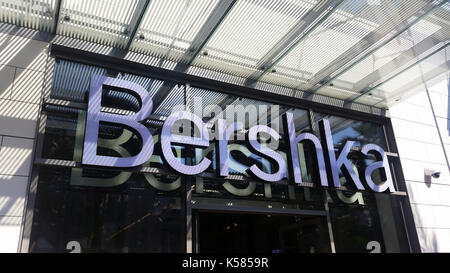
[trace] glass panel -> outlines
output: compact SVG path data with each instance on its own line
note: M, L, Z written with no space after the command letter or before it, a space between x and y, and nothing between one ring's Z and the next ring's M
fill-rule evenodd
M81 162L83 149L84 136L83 136L86 124L86 111L51 105L46 105L44 110L47 114L47 120L45 130L42 157L52 159L60 159L78 162ZM142 142L140 138L131 131L125 128L111 124L105 124L101 122L99 128L99 134L97 155L102 155L124 157L138 154L142 146ZM147 122L148 129L152 133L153 139L155 145L153 154L149 161L143 165L160 168L165 167L161 158L162 152L159 144L159 130L161 126L159 123ZM174 154L178 157L181 162L185 163L185 147L182 146L172 145ZM178 179L178 176L171 176L170 174L165 177L171 180Z
M47 119L44 140L42 157L45 158L71 160L81 163L81 156L83 148L84 136L83 136L86 124L86 112L83 110L79 110L63 107L48 105L44 107L48 116ZM121 127L108 124L100 123L99 132L99 141L97 154L101 155L120 156L131 156L137 154L142 144L139 138L131 132ZM119 149L119 145L115 145L112 141L120 139L121 144Z
M150 53L151 55L171 60L180 61L183 54L188 50L190 45L205 23L212 12L219 2L219 0L200 0L190 1L168 0L152 0L149 6L130 49L142 53Z
M314 121L316 134L319 134L319 127L318 122L323 119L327 119L329 122L335 151L338 155L347 141L353 141L354 143L348 156L349 159L356 174L363 180L365 170L370 164L379 160L372 154L365 155L361 153L362 147L366 144L376 144L386 151L388 151L384 133L383 126L374 123L352 120L339 117L314 113ZM386 173L379 168L372 173L372 179L375 184L381 184L386 179ZM339 173L341 185L351 188L355 188L351 178L349 177L341 171Z
M317 76L322 77L323 70L331 67L335 70L340 70L345 63L340 61L355 58L363 52L374 48L382 43L385 35L380 36L382 32L388 34L395 30L407 20L415 15L429 3L428 1L386 1L370 1L348 0L341 3L335 11L312 31L274 66L276 73L266 73L261 80L268 82L277 82L283 85L304 90L311 88L310 80ZM378 37L375 41L372 37Z
M182 85L175 85L169 92L166 96L164 100L158 105L154 105L154 114L158 116L166 117L170 115L173 111L177 109L180 110L185 110L184 108L186 98L185 97L185 87Z
M228 166L230 175L243 175L244 181L213 179L196 176L195 195L202 197L237 199L268 201L274 202L271 206L276 207L307 208L322 209L322 202L320 196L317 192L297 186L287 185L286 180L282 183L262 183L250 178L247 169L254 164L267 173L274 173L278 171L277 165L252 151L246 141L245 134L253 125L268 125L282 136L282 141L276 142L272 139L264 139L260 136L259 141L275 150L286 160L286 147L281 119L281 115L287 111L292 112L297 134L310 131L308 110L289 108L260 101L242 98L227 97L215 92L193 88L188 91L189 97L189 109L197 115L201 116L211 130L211 135L214 135L213 124L220 118L225 119L229 127L232 122L241 122L245 128L233 132L228 142L229 161ZM314 156L306 156L314 153L313 145L308 143L299 143L299 154L304 182L318 182L318 171L315 166L316 160ZM206 156L212 163L206 171L214 175L216 168L215 160L216 152L214 142L206 149L197 148L191 151L192 161L199 162ZM245 206L268 206L264 203L245 203Z
M233 214L200 212L197 216L199 219L198 231L201 235L199 241L199 248L196 252L205 253L325 253L330 252L330 246L325 217L291 216L284 216L265 214L249 214L245 215L241 214ZM221 237L216 235L221 233Z
M319 1L313 0L304 0L300 1L288 0L279 1L257 0L245 0L243 1L238 1L229 14L205 46L205 51L207 51L207 56L201 55L195 60L194 65L216 69L240 76L247 77L259 69L260 61L271 49L275 47L296 24L301 24L303 16L308 12L312 10Z
M144 1L132 0L63 0L58 23L57 34L103 44L110 46L123 48L128 41L131 30L131 25L135 11L140 11Z
M366 104L371 103L377 106L387 104L392 105L398 102L422 91L426 89L426 83L440 75L448 73L448 68L450 64L450 59L449 55L450 51L450 47L447 45L446 47L431 55L385 82L369 92L354 100L357 102Z
M376 144L383 148L386 151L388 151L387 145L384 133L383 126L375 123L348 119L336 116L322 114L314 112L315 133L319 136L319 127L318 122L323 119L327 119L329 121L334 145L337 150L342 148L347 140L355 141L354 147L359 149L366 144Z
M106 76L106 69L62 60L56 60L56 63L54 67L52 82L51 98L70 100L80 102L86 102L90 84L91 78L94 75Z
M382 194L345 192L339 191L327 191L329 203L331 221L334 237L336 252L351 252L355 253L368 252L408 252L407 239L402 225L399 221L400 213L399 202L398 197Z
M160 179L150 182L141 174L131 174L126 182L116 187L99 188L73 185L80 174L81 169L58 168L52 167L40 167L39 172L39 178L34 213L30 247L30 252L70 252L76 250L80 247L81 252L185 252L185 208L183 195L184 186L170 192L157 190L151 183L163 183ZM100 181L120 177L115 172L91 170L85 170L83 174Z
M47 115L45 131L43 138L42 158L46 158L68 160L74 160L74 152L76 145L77 131L78 121L80 110L73 109L56 106L47 105L44 109Z
M98 67L62 60L56 60L53 73L52 88L50 96L51 98L68 100L79 102L87 102L89 89L92 76L108 76L133 82L138 84L148 91L151 96L155 95L164 82L150 78L131 74L118 72ZM119 103L123 109L123 107L133 109L133 96L122 92L116 92L110 90L102 100L102 102L109 101L110 104Z
M290 95L297 93L289 88L309 91L343 100L352 100L364 91L376 86L447 43L450 37L448 29L450 3L444 0L428 1L424 0L412 1L349 0L339 1L296 0L275 1L271 0L242 0L228 6L219 0L179 0L110 0L44 0L36 1L0 0L0 21L47 32L55 32L60 36L93 42L116 48L126 48L134 29L138 28L131 45L131 51L147 54L169 63L172 68L178 63L190 64L195 51L202 50L192 63L192 73L243 84L249 79L259 78L262 72L268 69L257 86L264 86L274 92L281 86L289 91L283 93ZM358 102L385 108L392 103L384 100L390 93L380 96L363 96ZM320 17L326 13L315 14L322 5L328 5L328 11L336 7L329 17ZM78 96L88 79L79 79L79 87L67 96ZM58 22L55 22L58 2L62 2ZM303 32L297 34L298 26L307 26ZM438 7L429 13L431 7Z
M2 0L0 3L0 21L6 23L13 24L42 31L49 32L53 31L56 4L56 0L25 1L21 0Z
M266 183L254 181L239 181L212 179L196 177L193 187L193 199L196 204L211 205L228 207L229 209L245 207L248 208L264 208L270 211L270 209L296 209L319 210L323 210L323 204L322 191L316 188L312 188L276 183Z
M332 81L332 86L327 85L318 90L317 93L327 95L333 95L338 92L337 89L347 90L352 92L341 92L344 96L342 99L354 98L354 96L382 82L408 66L418 61L430 53L446 44L450 38L450 33L448 23L450 19L449 13L450 5L448 2L441 7L435 8L427 15L384 45L365 57L360 61L344 73ZM373 104L377 103L379 99L388 96L395 88L390 87L383 90L379 90L379 96L374 91L375 96L367 97L359 102L366 104ZM409 83L413 79L420 75L420 71L415 71L400 81L400 83Z

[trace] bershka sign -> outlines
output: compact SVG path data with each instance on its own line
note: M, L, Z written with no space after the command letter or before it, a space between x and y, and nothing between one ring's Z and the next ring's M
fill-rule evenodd
M89 97L82 163L88 165L115 167L134 167L144 164L152 156L154 149L153 137L148 129L142 123L152 112L152 99L148 92L140 85L128 81L102 76L92 76ZM355 141L347 141L339 153L335 152L329 123L326 119L319 121L320 139L312 133L296 134L292 112L285 112L282 117L285 141L288 149L286 160L276 151L270 147L261 143L261 135L269 136L273 140L278 141L281 137L277 131L265 125L256 125L249 128L246 137L249 149L256 154L273 162L277 171L269 173L254 164L245 171L250 175L265 182L277 182L287 176L290 182L299 184L303 183L299 157L298 144L302 142L309 142L313 144L317 161L321 185L327 187L341 187L339 175L341 170L353 183L358 190L365 190L364 183L372 190L376 192L395 192L387 157L385 152L380 146L373 144L366 144L360 149L363 155L373 154L378 160L366 166L363 175L358 175L353 167L348 156ZM195 175L203 172L212 164L211 160L205 157L200 160L194 165L187 165L183 163L173 154L172 145L188 145L200 148L207 148L210 144L210 134L206 125L200 117L190 112L184 111L176 111L169 115L163 124L160 136L160 141L163 161L172 169L182 175ZM100 121L115 124L132 129L142 139L142 148L138 154L128 157L117 157L97 155L98 137ZM242 130L244 125L240 122L234 122L228 125L225 119L217 118L215 125L215 131L216 171L218 176L226 178L228 174L228 143L234 132ZM139 111L130 115L123 115L101 112L102 91L106 88L131 94L139 100L141 106ZM173 129L177 122L182 120L190 122L198 132L197 136L173 134ZM376 183L372 180L372 175L378 168L381 172L383 181Z

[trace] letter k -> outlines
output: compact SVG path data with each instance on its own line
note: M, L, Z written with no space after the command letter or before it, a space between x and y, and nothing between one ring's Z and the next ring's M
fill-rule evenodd
M322 142L322 146L325 147L328 155L326 158L328 159L326 163L331 172L333 183L335 187L341 187L339 176L339 172L342 168L343 173L347 178L351 178L356 186L358 190L364 190L364 186L362 184L351 163L348 158L348 154L349 154L354 143L354 141L346 141L345 145L336 159L336 155L334 150L334 146L331 133L329 121L325 119L320 121L319 122L319 128Z

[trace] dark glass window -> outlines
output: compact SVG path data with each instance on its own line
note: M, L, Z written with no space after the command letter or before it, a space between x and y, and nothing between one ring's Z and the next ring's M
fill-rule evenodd
M201 212L195 216L199 218L198 227L200 235L198 246L198 251L202 253L326 253L330 252L330 246L329 239L326 228L326 222L325 217L315 216L294 216L263 214L241 214L221 213ZM216 236L219 232L222 236Z
M334 143L336 149L342 148L347 140L354 141L355 148L361 149L362 146L366 144L376 144L383 148L387 152L387 145L384 133L383 126L376 123L354 120L330 115L326 115L315 112L314 115L315 131L317 135L319 131L318 121L325 119L329 121Z
M333 232L335 245L337 252L351 252L355 253L362 252L408 252L407 240L401 222L399 203L398 197L382 194L355 192L327 191L330 211L330 215Z
M74 156L74 150L76 142L76 134L78 121L80 110L72 109L58 106L46 105L43 109L47 115L47 118L45 128L45 134L43 138L42 157L47 158L69 160L73 160Z
M326 115L319 113L314 113L315 134L319 136L319 120L326 119L329 121L332 138L336 155L341 151L347 141L352 141L354 142L348 157L352 164L353 168L362 181L364 181L364 171L367 166L374 162L379 160L371 153L365 155L361 153L361 148L367 144L376 144L388 152L386 139L384 133L383 126L379 124L365 121L354 120L330 115ZM386 175L383 169L377 169L372 174L372 179L376 185L385 181ZM353 183L347 183L352 179L345 177L344 173L340 172L340 177L341 185L354 188Z
M96 187L78 186L72 184L81 169L46 167L41 167L35 205L30 248L30 252L69 252L68 246L69 242L73 241L79 244L82 252L185 252L185 208L183 195L184 186L169 192L156 189L142 174L135 173L123 184L113 187ZM89 170L83 174L98 181L107 180L111 177L117 177L117 172L112 173L107 171ZM162 178L154 177L152 183L167 184Z

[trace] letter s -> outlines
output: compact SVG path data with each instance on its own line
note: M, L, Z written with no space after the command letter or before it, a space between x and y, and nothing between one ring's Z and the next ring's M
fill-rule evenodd
M247 171L248 173L257 177L265 181L272 182L276 182L280 180L286 176L286 167L285 162L281 155L275 151L267 147L260 144L257 139L257 133L264 132L270 135L275 141L279 141L280 135L276 131L269 127L264 125L255 125L249 129L248 136L248 141L252 150L257 154L261 154L274 160L278 166L278 171L272 174L267 173L259 169L257 165L253 164Z

